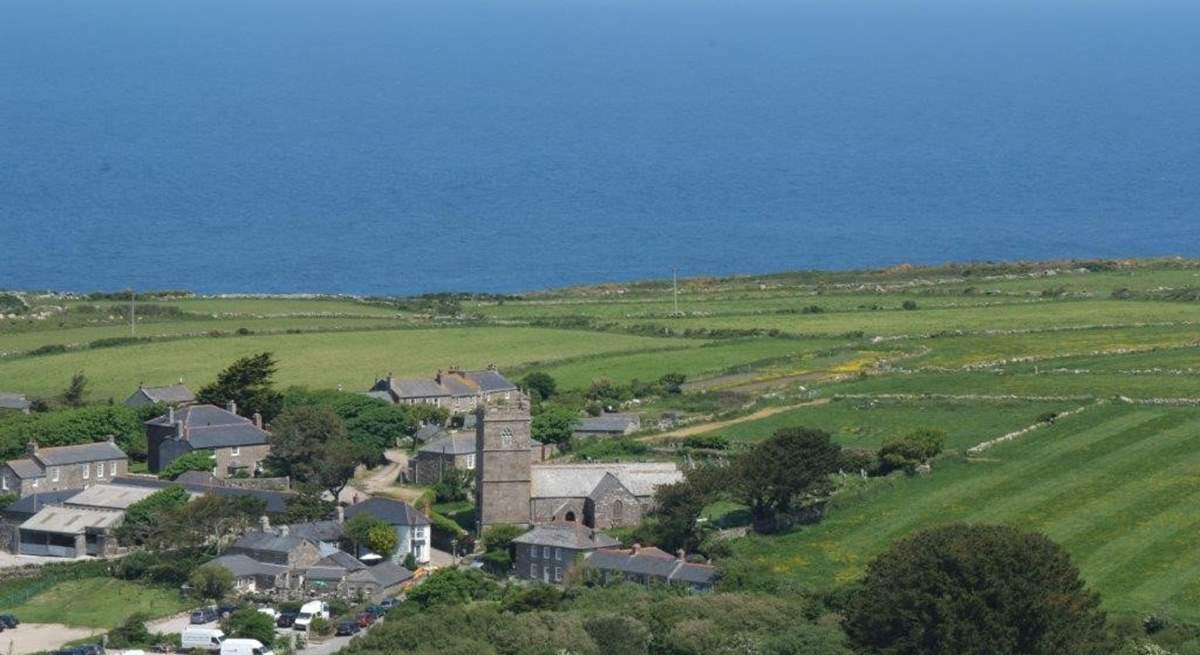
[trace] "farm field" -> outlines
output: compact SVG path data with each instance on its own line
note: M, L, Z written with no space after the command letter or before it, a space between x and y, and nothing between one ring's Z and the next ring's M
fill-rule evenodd
M109 577L96 577L62 582L38 594L21 605L5 610L17 615L25 623L47 623L81 627L111 629L133 614L143 613L152 618L168 616L190 609L197 603L182 597L178 590L164 587L154 587Z
M421 329L192 339L72 352L0 362L0 379L8 389L18 382L20 390L31 395L50 395L61 390L74 372L82 371L91 379L93 397L122 399L140 384L167 384L181 378L197 386L214 378L216 373L238 357L271 350L279 360L278 384L365 390L379 377L391 372L397 375L427 375L456 363L478 367L493 363L506 368L590 354L700 345L701 341L644 337L631 335L516 327Z
M931 476L885 479L858 497L840 499L822 522L782 536L745 538L734 543L737 554L758 560L775 572L816 587L853 581L869 560L894 540L920 528L952 522L1001 523L1042 531L1069 549L1087 581L1101 593L1110 611L1131 612L1169 607L1179 618L1200 619L1200 557L1191 545L1200 520L1193 507L1200 494L1200 410L1149 408L1107 403L986 451L975 461L938 461Z
M826 430L844 447L876 449L885 440L923 428L939 429L946 433L946 450L964 450L979 443L1033 424L1040 415L1049 412L1059 413L1079 407L1082 403L1013 401L979 402L955 401L901 401L845 399L822 404L814 404L791 410L760 420L741 423L715 431L736 441L753 441L765 438L781 427L804 426Z

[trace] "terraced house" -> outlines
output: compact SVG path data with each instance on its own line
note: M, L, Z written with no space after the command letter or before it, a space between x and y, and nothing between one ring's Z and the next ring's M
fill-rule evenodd
M433 379L419 378L395 378L389 373L387 377L377 380L368 393L370 396L385 399L396 404L431 404L445 408L453 414L466 414L473 411L478 404L514 400L518 392L517 386L505 378L494 365L489 365L485 370L468 370L457 368L437 372Z
M210 405L196 405L179 408L170 407L165 414L145 423L148 440L148 466L151 473L158 473L176 459L194 451L208 451L214 458L213 475L220 480L243 473L251 475L260 470L262 461L269 455L269 433L263 429L261 416L255 414L253 420L237 415L236 404L232 403L225 409Z
M13 494L21 497L33 494L73 489L82 489L94 484L106 482L128 473L128 457L109 437L108 441L59 447L40 448L35 441L27 444L26 457L5 462L0 468L0 495Z

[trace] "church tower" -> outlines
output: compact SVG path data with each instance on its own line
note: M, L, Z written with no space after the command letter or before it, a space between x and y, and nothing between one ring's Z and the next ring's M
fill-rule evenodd
M501 523L528 525L530 521L531 475L531 420L529 399L519 393L516 400L490 404L481 403L476 410L476 524L479 535L487 527Z

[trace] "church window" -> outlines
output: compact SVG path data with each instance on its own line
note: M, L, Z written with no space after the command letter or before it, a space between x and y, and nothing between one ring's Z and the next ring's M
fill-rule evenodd
M619 500L615 500L611 507L611 521L612 525L617 526L621 524L623 520L623 502Z
M513 441L513 433L510 427L504 427L501 432L500 439L501 447L506 448L512 447Z

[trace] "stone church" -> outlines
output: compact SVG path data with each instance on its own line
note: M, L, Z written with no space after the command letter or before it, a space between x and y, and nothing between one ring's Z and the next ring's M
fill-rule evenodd
M531 436L531 418L528 398L520 395L512 401L481 404L476 411L476 521L479 531L496 524L530 525L560 521L578 522L591 528L602 529L637 524L652 506L655 488L681 480L683 476L675 463L534 464L536 445Z

